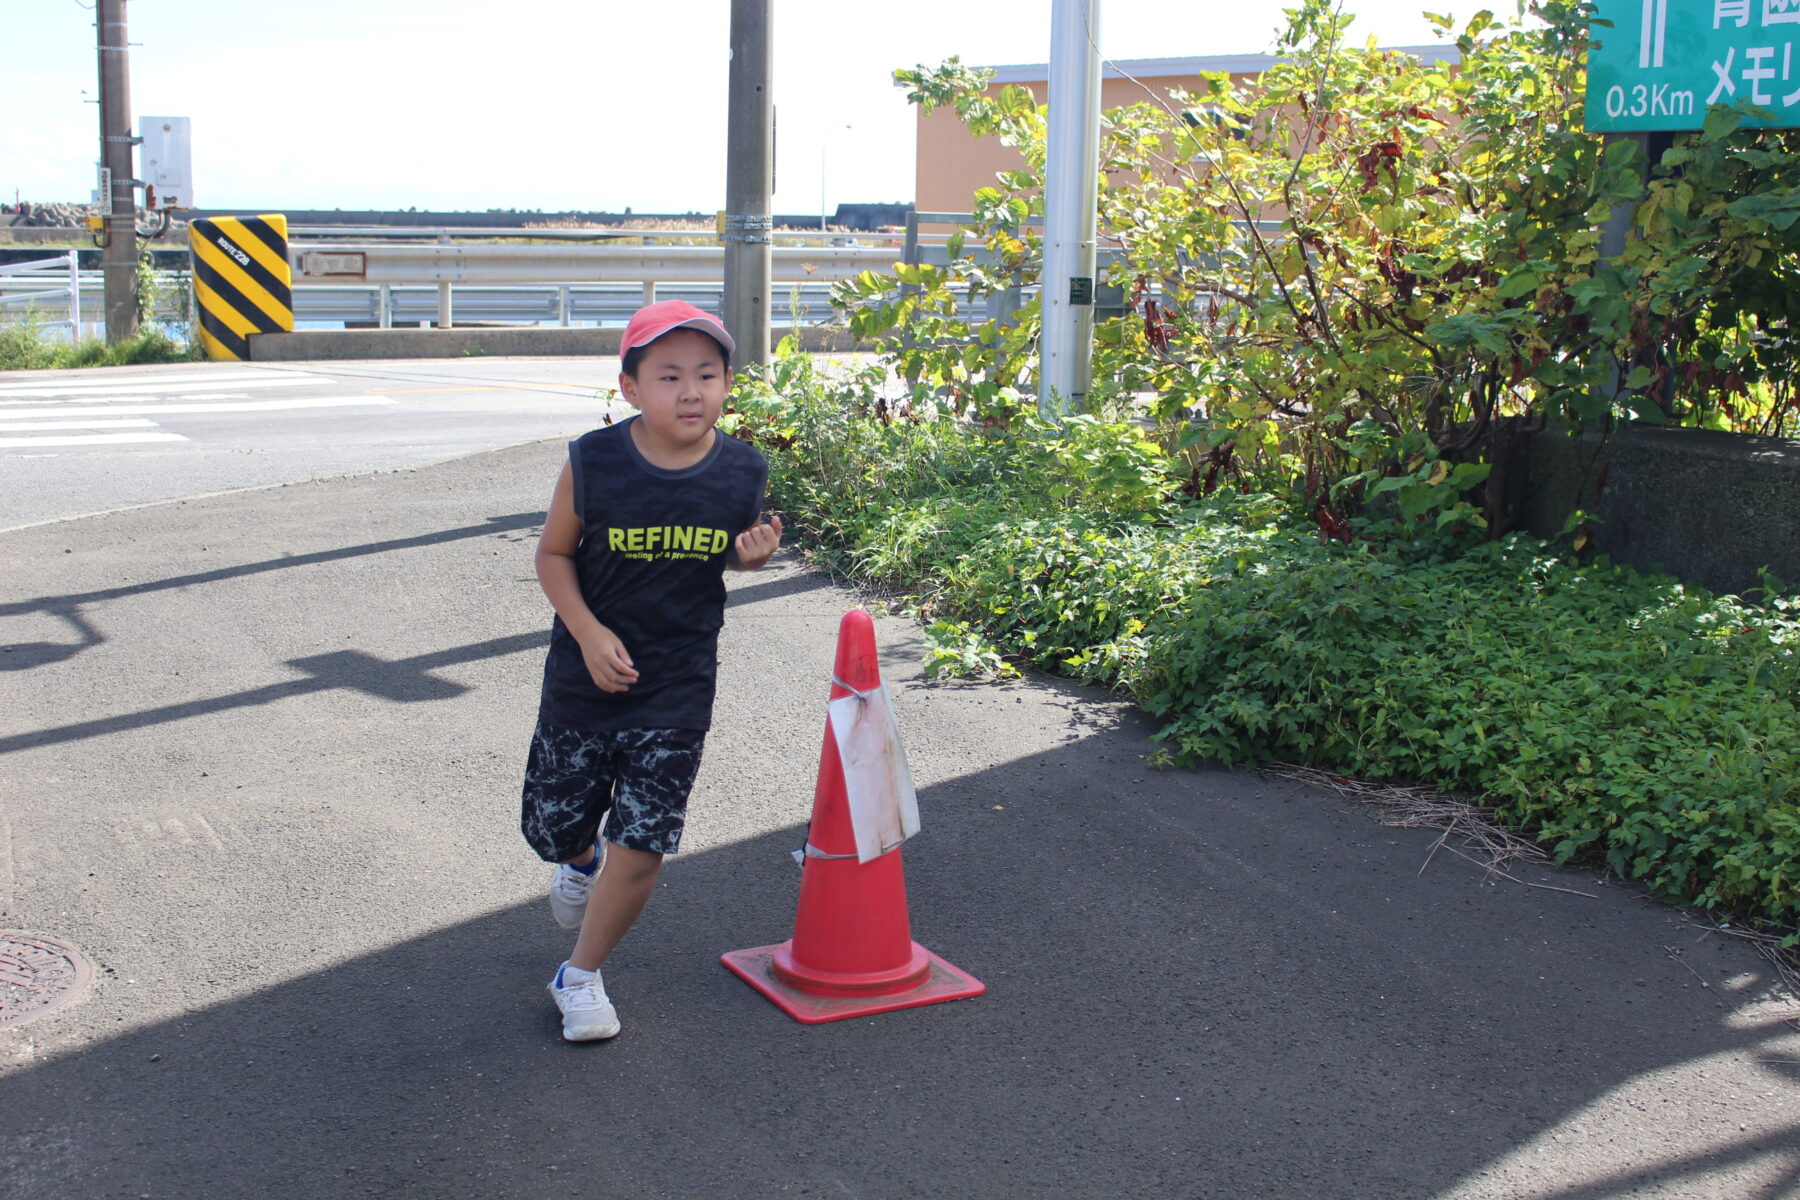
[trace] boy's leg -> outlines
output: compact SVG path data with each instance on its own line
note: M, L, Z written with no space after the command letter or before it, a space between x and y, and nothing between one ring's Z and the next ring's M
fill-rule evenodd
M562 1013L564 1037L569 1040L603 1039L618 1033L617 1015L600 979L599 967L637 919L655 888L663 857L677 850L685 817L686 801L696 775L704 743L703 732L668 729L620 730L615 741L618 771L612 782L610 808L605 821L606 850L586 903L575 948L550 984L550 991Z
M616 768L614 735L579 731L546 725L541 720L533 736L522 791L521 829L532 848L546 861L558 864L550 879L549 905L556 923L569 930L580 928L596 869L596 833L609 805Z
M687 799L696 778L704 746L704 732L648 728L621 732L618 769L604 831L606 850L582 920L575 950L568 961L580 970L595 970L630 928L654 891L663 856L677 851L684 825Z
M662 855L609 843L603 865L593 886L575 946L569 957L569 965L585 971L597 970L633 924L653 893L663 859Z

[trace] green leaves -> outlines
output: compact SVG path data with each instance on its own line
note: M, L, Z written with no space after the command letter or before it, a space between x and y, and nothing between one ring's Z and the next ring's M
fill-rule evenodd
M927 668L933 676L995 677L1031 667L1113 687L1157 717L1171 758L1245 764L1277 759L1312 762L1368 779L1422 783L1475 796L1567 860L1599 860L1671 900L1763 919L1788 932L1800 918L1793 866L1800 837L1800 601L1775 599L1759 608L1602 563L1583 565L1544 544L1520 537L1462 548L1403 532L1408 511L1432 524L1459 520L1454 504L1430 505L1480 481L1487 467L1407 450L1409 466L1367 479L1373 510L1396 506L1392 524L1361 517L1356 543L1323 545L1312 530L1266 519L1265 498L1223 491L1203 505L1168 497L1156 474L1161 455L1135 425L1083 417L1056 431L1022 418L1016 434L987 434L976 424L883 406L874 375L831 381L798 354L777 364L780 393L750 388L734 398L734 417L772 458L771 495L822 562L903 598L928 622ZM1346 453L1363 454L1383 437L1379 421L1361 420L1344 433Z
M1724 207L1731 216L1742 221L1758 223L1771 230L1787 231L1800 216L1800 188L1790 188L1779 191L1765 192L1748 196L1732 201Z

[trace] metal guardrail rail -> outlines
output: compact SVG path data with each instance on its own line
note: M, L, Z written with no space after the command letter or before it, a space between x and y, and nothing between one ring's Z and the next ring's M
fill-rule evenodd
M66 325L78 333L82 317L82 274L79 270L77 252L71 250L55 257L35 260L0 267L0 305L24 305L24 313L41 325ZM44 318L37 315L37 306L43 301L53 301L67 316L59 318ZM57 286L47 288L43 285L55 281Z
M652 239L707 237L692 230L400 229L313 225L289 230L295 319L304 325L376 326L429 324L474 323L578 325L623 323L636 308L663 295L717 307L723 279L723 249L715 245L665 245ZM903 234L831 235L833 245L776 245L771 248L772 310L807 323L822 323L835 315L828 301L829 285L867 270L888 272L896 262L947 264L943 235L922 231L920 225L965 226L974 219L968 213L910 213ZM76 271L72 251L60 257L0 269L0 306L27 304L56 296L59 309L78 315L82 326L103 320L100 273ZM194 312L184 272L158 271L158 320L182 320ZM1033 289L1014 286L988 298L989 316L1004 319L1027 300ZM1095 299L1103 312L1123 312L1126 300L1118 288L1101 285ZM44 290L42 269L49 265L71 273L68 289ZM818 241L817 231L792 233L794 239ZM640 239L645 245L612 245L620 238ZM539 242L535 245L492 241L501 237ZM984 250L972 242L967 249L979 257Z
M491 285L457 287L455 316L461 323L545 325L622 325L647 298L681 298L708 309L720 306L720 285L701 283L647 286L636 281L615 283ZM435 284L381 284L345 281L334 283L298 283L292 289L295 318L302 326L386 327L433 324L437 322L439 294ZM99 271L77 272L72 285L45 292L42 276L18 272L0 275L0 322L28 319L51 328L69 326L65 316L44 317L41 310L48 297L52 314L67 313L78 302L83 334L97 330L104 322L103 280ZM836 314L829 301L830 280L811 279L777 288L771 301L776 319L797 317L800 324L823 324ZM156 272L156 320L173 323L189 319L194 311L186 272ZM66 260L56 259L56 264L66 270Z
M377 285L380 289L375 320L383 328L394 321L391 288L401 284L436 284L437 291L436 325L450 327L457 307L468 321L470 286L555 285L557 299L556 320L563 325L579 318L572 316L573 287L632 285L640 289L640 303L649 303L664 285L723 285L725 256L722 246L516 245L503 244L326 242L289 242L289 259L293 273L297 321L304 287L311 284ZM771 280L778 286L826 285L870 269L889 269L896 259L892 248L852 246L781 246L771 248ZM454 308L453 290L465 299Z

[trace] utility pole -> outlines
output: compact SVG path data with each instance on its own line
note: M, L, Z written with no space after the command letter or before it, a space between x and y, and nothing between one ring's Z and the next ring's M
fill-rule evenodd
M130 336L137 328L138 263L137 258L135 187L131 124L126 8L127 0L96 0L101 142L99 188L103 222L102 251L106 337L113 344Z
M1099 0L1054 0L1050 65L1040 347L1039 411L1052 420L1083 407L1091 382L1091 361L1097 243L1098 158L1100 105Z
M730 24L731 59L728 76L728 134L724 244L724 322L737 344L739 368L768 362L770 349L771 237L771 196L773 188L773 108L770 81L771 39L771 0L732 0Z

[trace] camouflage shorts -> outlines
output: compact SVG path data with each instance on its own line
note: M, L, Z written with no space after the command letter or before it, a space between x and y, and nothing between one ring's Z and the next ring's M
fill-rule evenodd
M630 849L666 855L677 851L683 827L687 798L699 769L705 736L701 730L647 729L584 731L540 724L533 735L522 792L521 830L529 845L547 862L565 862L591 848L604 820L604 840Z

